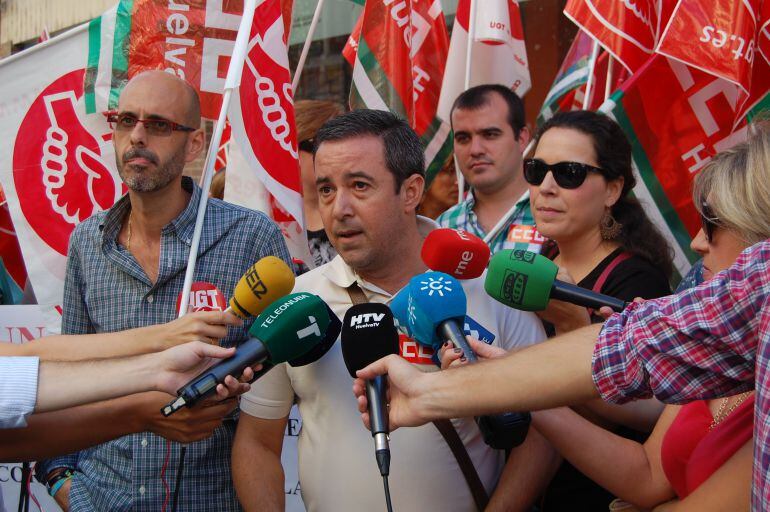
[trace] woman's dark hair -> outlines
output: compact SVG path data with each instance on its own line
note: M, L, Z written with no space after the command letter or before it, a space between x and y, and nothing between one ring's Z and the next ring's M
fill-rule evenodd
M611 214L622 226L621 232L615 240L620 246L644 259L665 273L669 280L673 272L672 251L667 241L659 230L648 217L638 199L630 194L636 183L632 167L632 147L619 125L607 116L596 112L582 110L558 113L541 126L534 139L538 142L543 134L551 128L566 128L575 130L591 137L598 165L604 171L603 175L608 181L622 177L624 181L623 188L618 200L611 208Z

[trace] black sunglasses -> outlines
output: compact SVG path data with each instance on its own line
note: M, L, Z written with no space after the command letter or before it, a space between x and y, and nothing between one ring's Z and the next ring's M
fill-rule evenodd
M314 138L310 138L312 139L307 139L299 142L298 145L298 149L312 154L313 152L315 143Z
M715 216L711 208L705 200L701 204L700 215L702 228L708 242L711 243L713 239L714 232L719 225L719 218Z
M588 172L595 172L604 174L604 170L600 168L577 162L561 162L554 164L548 164L539 159L525 159L523 163L524 177L529 184L537 186L541 185L548 172L551 171L558 186L565 189L574 189L580 187L585 180Z

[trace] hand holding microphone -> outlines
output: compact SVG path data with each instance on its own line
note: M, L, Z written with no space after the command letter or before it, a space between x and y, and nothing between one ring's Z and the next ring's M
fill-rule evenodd
M263 362L271 366L304 356L323 341L328 327L333 324L328 307L319 297L308 293L294 293L286 296L271 304L254 322L249 332L252 337L237 347L234 355L204 371L200 375L178 390L178 397L162 409L163 416L168 416L184 406L190 406L215 392L218 385L224 382L227 376L238 378L246 368Z
M398 335L394 323L393 315L387 305L377 303L355 304L349 308L344 318L341 341L343 358L351 377L355 379L357 371L382 358L392 354L398 354ZM387 509L392 510L387 480L390 462L389 435L389 419L387 407L387 377L383 375L365 381L365 385L370 423L369 427L374 438L375 452L378 467L384 480Z

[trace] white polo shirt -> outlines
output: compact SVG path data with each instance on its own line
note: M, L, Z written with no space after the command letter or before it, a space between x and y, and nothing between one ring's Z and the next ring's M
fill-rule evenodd
M352 380L346 369L339 340L320 360L298 369L282 363L254 383L250 391L241 397L241 412L264 419L285 418L296 400L303 422L298 442L299 476L303 500L308 511L372 511L385 509L383 483L376 464L371 433L362 424L352 389ZM442 436L432 423L416 428L402 428L391 433L390 489L395 511L449 510L458 511L476 509L471 493L455 459ZM482 278L462 282L468 301L468 314L473 320L467 328L493 344L508 349L530 345L546 339L541 323L535 315L510 309L493 300L484 291ZM309 292L319 295L341 319L352 304L346 288L356 281L371 302L389 303L393 296L376 286L364 281L338 256L329 263L298 277L294 292ZM453 422L489 494L494 490L504 464L504 453L487 447L473 418L465 418ZM402 355L425 371L439 370L429 360L430 353L402 336L401 347ZM431 220L418 217L419 229L424 235L436 226Z

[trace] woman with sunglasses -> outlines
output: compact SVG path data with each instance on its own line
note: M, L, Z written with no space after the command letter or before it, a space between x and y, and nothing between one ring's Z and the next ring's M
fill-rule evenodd
M535 137L536 147L532 158L524 161L524 177L529 184L530 202L537 229L548 241L543 248L543 254L552 258L559 267L559 279L627 301L637 297L654 298L671 294L669 279L672 272L672 260L669 245L630 192L635 184L631 160L631 146L618 124L603 114L587 111L576 111L557 114L542 126ZM620 406L610 406L598 400L575 409L598 425L635 441L643 441L652 429L662 409L662 404L653 399ZM588 510L606 509L614 497L567 462L559 465L544 494L543 511L567 510L578 502ZM563 333L604 319L584 308L560 301L551 301L547 310L539 313L550 333ZM526 461L522 460L518 471L526 471ZM550 475L543 475L546 482Z
M750 392L735 396L695 402L682 406L667 405L646 442L641 444L617 436L589 422L567 407L533 413L533 431L546 437L561 454L584 473L615 495L635 505L613 504L612 510L632 511L635 506L660 512L684 511L749 510L750 497L754 395ZM691 243L691 248L702 256L704 280L730 267L744 249L770 237L770 170L770 131L764 128L746 142L715 156L695 177L693 201L701 216L702 227ZM489 357L500 356L488 353L488 347L473 340L472 346Z
M535 138L537 144L533 157L524 161L524 176L530 186L530 201L538 232L551 241L543 248L543 253L552 257L561 270L559 278L576 282L579 286L629 301L636 297L653 298L670 294L669 279L672 272L672 260L669 245L648 217L637 199L629 194L636 182L631 165L631 147L620 127L605 115L587 111L559 113L542 126ZM556 301L540 316L554 325L557 334L591 323L586 309Z

